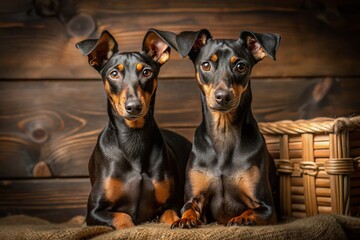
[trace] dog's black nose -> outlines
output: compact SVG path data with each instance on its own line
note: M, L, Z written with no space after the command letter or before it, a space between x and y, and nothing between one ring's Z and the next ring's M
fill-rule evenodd
M126 112L129 114L134 115L138 114L142 111L142 107L141 103L137 100L129 100L131 101L127 101L125 105Z
M215 99L218 104L223 105L228 104L230 102L231 98L230 91L224 90L216 90L215 93Z

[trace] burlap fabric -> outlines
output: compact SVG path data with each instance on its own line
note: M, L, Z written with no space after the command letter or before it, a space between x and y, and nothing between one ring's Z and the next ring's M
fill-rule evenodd
M94 237L108 232L113 231L113 229L109 227L99 226L88 227L83 225L84 217L80 216L72 219L66 223L58 224L51 223L47 221L41 219L28 216L20 215L6 217L0 219L0 240L10 240L14 239L18 240L47 239L51 240L64 239L90 239Z
M158 240L165 239L216 239L220 240L231 239L313 239L359 239L360 235L360 218L334 215L322 215L301 219L294 220L276 225L270 226L244 227L225 227L220 225L214 224L203 226L197 229L169 229L169 226L157 223L148 223L140 225L136 227L123 230L115 231L108 227L96 226L89 227L82 224L83 217L79 217L62 224L55 224L33 217L18 215L20 216L12 216L0 219L0 239L101 239L154 239Z

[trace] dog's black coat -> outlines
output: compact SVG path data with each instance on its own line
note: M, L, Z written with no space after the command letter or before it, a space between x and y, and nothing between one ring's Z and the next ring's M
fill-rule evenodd
M157 78L161 65L168 60L170 52L169 44L163 40L162 35L169 37L168 33L154 30L149 30L144 39L142 52L135 52L119 53L118 44L108 31L104 31L99 39L89 39L76 44L82 53L88 56L89 63L101 74L108 97L107 109L109 121L99 137L89 163L89 171L92 188L88 202L88 213L86 219L87 225L107 225L119 229L127 227L160 217L160 221L170 224L178 218L177 214L183 204L185 174L185 168L191 147L191 143L179 135L173 132L159 129L154 119L154 107Z
M278 181L275 165L267 149L264 138L261 134L251 109L252 96L251 92L250 79L251 70L255 64L267 55L274 59L281 38L276 34L264 34L249 32L242 32L238 40L213 40L208 30L204 29L197 32L186 31L178 34L172 42L172 46L184 57L188 55L194 64L197 82L201 90L202 111L203 119L200 125L196 130L192 149L186 171L185 204L182 210L182 218L171 226L186 228L196 227L202 221L216 221L222 224L233 225L252 225L271 224L277 222L272 193L277 194Z

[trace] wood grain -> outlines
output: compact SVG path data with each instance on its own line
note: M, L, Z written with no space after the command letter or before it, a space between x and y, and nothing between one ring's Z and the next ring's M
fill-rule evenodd
M107 122L106 107L106 98L101 81L90 81L0 81L0 147L0 177L16 177L49 176L88 176L87 164L92 151L95 145L97 137ZM330 89L321 100L315 100L313 93L316 88L323 80L318 78L310 79L282 79L256 79L252 80L253 102L253 111L258 121L273 121L287 119L310 118L320 116L346 116L352 114L360 114L360 102L359 96L360 82L355 78L335 79ZM155 116L159 126L174 130L192 140L195 127L201 122L200 94L197 86L192 79L161 79L158 87Z
M105 3L93 0L89 1L76 1L75 6L67 6L73 1L66 1L58 17L39 17L31 4L25 7L15 2L4 8L4 15L0 24L0 77L8 79L55 79L98 78L97 72L89 67L86 60L75 47L75 43L89 37L96 38L105 29L110 30L118 41L121 51L136 51L140 50L143 37L149 28L155 28L177 32L187 30L198 30L202 28L208 28L215 38L230 38L237 39L241 31L248 30L259 32L276 32L282 36L282 41L277 57L277 62L266 59L253 69L253 76L259 77L356 76L360 74L357 62L360 38L360 33L356 24L360 19L359 10L355 1L337 1L329 8L334 10L334 14L329 13L326 7L307 6L303 1L270 2L236 1L220 1L210 0L205 3L190 1L170 3L164 0L154 3L141 0L130 3L111 1ZM180 59L179 54L173 51L170 62L164 66L161 77L193 77L194 71L189 59ZM96 29L89 35L83 35L90 32L83 28L91 28L95 23ZM88 23L78 19L91 19Z
M90 180L87 178L71 178L67 179L50 179L18 180L0 180L0 216L3 216L19 214L24 214L43 218L55 222L63 222L68 220L73 217L80 215L86 216L86 209L87 199L90 192Z

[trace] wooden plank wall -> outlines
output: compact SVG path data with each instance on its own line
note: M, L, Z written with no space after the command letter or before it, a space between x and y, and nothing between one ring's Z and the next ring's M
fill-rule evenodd
M275 32L281 34L282 38L276 62L266 59L253 69L252 86L254 98L253 108L257 121L273 121L287 119L311 118L321 116L347 116L360 113L360 70L358 56L360 52L360 3L354 0L336 1L308 0L275 1L197 0L168 1L164 0L155 1L139 0L126 1L65 0L6 0L0 2L0 216L15 214L29 214L56 221L62 221L79 214L85 214L87 196L90 188L88 179L87 164L98 135L106 123L105 94L98 74L88 65L86 60L74 46L76 42L89 38L96 38L104 28L109 30L118 41L121 51L139 51L144 34L150 28L174 31L209 29L214 38L237 38L242 30L252 30L258 32ZM161 70L156 105L156 118L160 126L175 130L191 140L195 128L201 119L199 96L199 90L195 83L193 66L188 59L183 59L173 50L170 61Z

